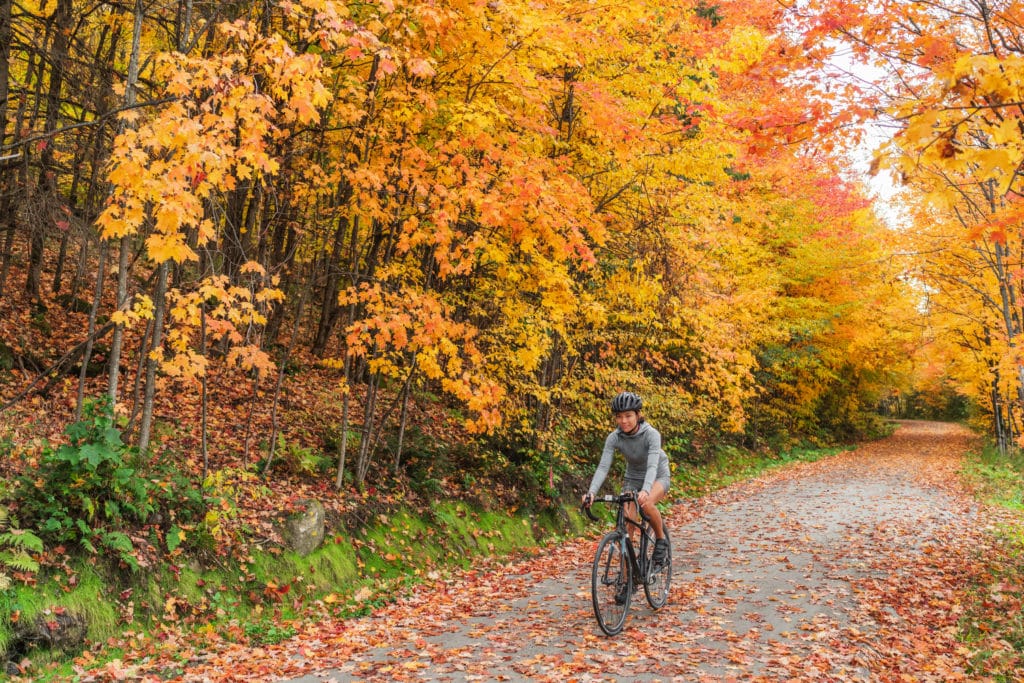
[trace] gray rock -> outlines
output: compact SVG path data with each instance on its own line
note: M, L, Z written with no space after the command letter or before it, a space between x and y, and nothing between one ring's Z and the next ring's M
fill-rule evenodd
M285 547L303 556L308 555L319 547L325 538L325 511L323 506L318 500L308 499L299 502L297 511L290 514L283 521L281 532Z

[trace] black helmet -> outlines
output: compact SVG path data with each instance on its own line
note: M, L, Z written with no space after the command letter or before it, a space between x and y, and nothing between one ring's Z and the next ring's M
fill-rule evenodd
M643 404L642 399L637 394L627 391L619 394L612 399L611 404L611 412L618 413L628 411L640 411Z

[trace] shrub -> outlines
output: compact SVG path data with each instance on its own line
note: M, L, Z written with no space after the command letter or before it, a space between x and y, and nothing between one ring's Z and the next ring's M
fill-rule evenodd
M122 529L134 523L144 522L155 509L152 496L154 484L140 475L133 463L134 451L122 441L121 431L115 426L113 412L109 402L87 401L84 407L83 419L69 426L65 431L68 442L55 448L50 444L44 445L37 469L29 467L18 479L17 497L20 509L45 542L55 544L75 543L92 553L108 552L133 567L137 567L132 540Z

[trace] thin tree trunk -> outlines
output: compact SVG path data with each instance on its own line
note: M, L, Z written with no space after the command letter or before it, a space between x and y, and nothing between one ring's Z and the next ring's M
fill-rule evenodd
M18 224L18 213L14 199L16 195L23 203L32 190L29 184L29 148L21 147L16 155L18 162L18 173L8 172L9 167L5 165L0 169L3 173L3 183L0 183L0 225L6 225L7 231L3 255L3 263L0 267L0 294L5 290L13 254L13 246ZM34 79L39 85L35 95L37 101L41 99L40 95L43 79L44 62L41 50L29 54L24 81L26 92L20 99L15 117L11 127L12 132L22 130L27 126L28 106L29 98L27 89ZM34 29L31 41L33 45L40 44L47 44L49 40L49 29L41 37L38 24Z
M203 465L201 481L205 481L209 473L208 432L208 387L207 372L203 371L201 378L201 448ZM200 352L205 359L207 351L205 302L200 308Z
M7 114L9 109L11 40L11 28L12 0L0 0L0 146L6 145L8 126Z
M154 307L154 318L153 335L147 356L145 385L138 448L140 456L145 456L149 446L153 416L158 360L152 357L162 346L163 327L166 304L166 290L168 265L165 261L158 266L158 271Z
M58 127L62 93L69 48L69 40L72 17L72 0L58 0L53 17L55 28L50 52L52 63L46 101L46 113L44 121L44 132L48 137L40 155L40 168L38 186L44 197L43 205L50 206L58 201L57 169L54 163L55 133ZM49 219L48 210L40 219L33 221L30 230L29 269L26 282L26 290L33 300L40 300L42 272L45 247L46 225Z
M67 256L69 242L70 226L62 231L61 239L58 252L58 257L56 262L54 275L51 287L51 291L55 294L59 293L62 285L63 273Z
M344 475L346 463L348 436L348 429L350 409L351 384L350 380L351 370L351 355L346 353L343 372L346 384L346 389L343 397L342 412L342 418L340 428L341 433L340 435L341 441L335 485L336 490L342 490L344 483Z
M280 360L272 404L271 417L272 430L269 441L269 452L263 472L265 477L269 472L274 458L279 427L278 422L278 408L281 390L288 360L297 342L300 324L305 304L307 290L299 300L292 329L292 333L287 346Z
M11 18L12 0L1 0L0 5L0 148L7 143L8 129L11 29ZM14 190L13 183L13 174L5 164L0 164L0 227L6 223L6 232L3 245L2 262L0 269L0 297L2 297L10 265L16 224L11 209Z
M346 460L350 411L351 390L353 383L353 360L352 355L346 347L343 369L343 377L345 384L345 392L343 398L341 433L342 442L340 450L336 481L336 490L343 489ZM348 323L350 327L354 321L356 313L356 304L348 304Z
M193 0L187 0L178 3L178 13L176 25L177 37L177 46L180 53L187 54L191 40L193 7Z
M250 460L250 446L255 408L258 396L258 386L260 379L259 374L259 370L255 369L253 372L252 394L249 403L249 408L246 421L246 425L244 441L243 464L248 467Z
M76 263L75 274L74 274L69 292L69 296L73 299L78 296L78 291L85 276L88 263L88 259L90 239L87 235L82 241ZM101 271L98 275L105 278L105 273ZM100 244L102 251L105 245Z
M414 356L410 369L409 374L403 387L401 399L401 409L398 434L393 466L394 473L397 474L401 464L401 457L403 448L404 436L407 427L408 411L408 407L412 384L416 369L416 359Z
M341 271L339 261L344 244L345 235L348 231L349 224L348 219L339 219L339 224L336 230L329 259L325 263L326 277L320 317L312 352L319 357L323 355L330 337L337 322L339 306L338 302L339 286L341 279ZM359 216L352 218L352 240L358 235Z
M143 381L147 359L146 349L152 336L154 324L154 320L148 320L141 339L139 345L138 359L136 365L132 391L132 401L131 399L132 411L128 423L127 434L133 433L135 428L135 424L138 419L142 404L141 398Z
M90 360L93 346L93 337L98 312L102 299L105 271L105 265L107 249L101 246L97 269L97 276L94 296L87 323L88 335L88 340L82 362L79 378L78 390L76 399L75 422L81 419L84 400L85 386L88 364Z
M135 1L132 44L127 74L124 100L127 107L134 106L136 99L136 90L139 74L139 60L143 17L144 17L142 0ZM118 324L111 344L108 380L108 390L112 403L117 403L119 376L123 342L124 328ZM127 285L130 248L129 237L121 237L118 271L117 298L116 305L119 311L126 306L128 296Z
M11 211L3 244L2 266L0 266L0 297L2 297L5 287L13 254L13 246L17 223ZM6 203L5 197L8 191L6 184L0 185L0 193L4 193L0 198L0 203ZM5 211L0 211L0 213L9 214Z
M381 372L377 371L372 374L368 383L366 396L364 402L364 423L361 433L360 448L357 460L355 482L361 489L368 471L372 455L371 445L373 441L377 396L381 376Z
M123 324L118 324L115 329L111 344L108 373L108 394L113 405L117 403L118 397L120 370L124 333L124 328ZM125 236L119 240L119 250L118 273L116 298L117 304L117 310L124 310L128 304L127 283L130 248L129 238Z

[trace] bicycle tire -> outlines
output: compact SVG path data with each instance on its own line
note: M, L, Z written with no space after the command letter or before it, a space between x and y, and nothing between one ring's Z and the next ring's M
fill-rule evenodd
M667 558L666 562L659 567L653 567L652 559L654 543L653 541L647 544L645 563L647 575L644 581L644 589L647 601L651 608L657 610L666 604L670 591L672 572L672 550L670 538L667 526L664 526L665 538L669 543Z
M621 532L613 531L606 534L599 543L595 555L592 572L592 600L595 616L599 626L606 635L613 636L621 632L624 626L629 609L633 590L632 570L625 546L626 538ZM623 589L625 585L625 598L621 604L615 598Z

